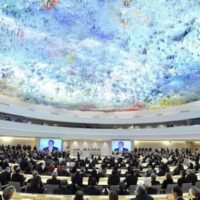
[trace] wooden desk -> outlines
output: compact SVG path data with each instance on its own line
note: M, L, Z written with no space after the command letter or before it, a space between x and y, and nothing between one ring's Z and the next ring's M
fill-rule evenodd
M13 200L73 200L74 198L74 196L72 195L57 195L33 194L20 193L16 193L12 199ZM87 200L108 200L108 196L91 196L85 195L84 199ZM173 195L151 195L153 196L155 200L174 200L172 196ZM128 195L126 196L119 196L119 200L131 200L129 199L136 197L133 195ZM192 197L191 195L185 194L184 195L185 200L191 199Z
M108 177L101 177L99 180L98 186L99 185L107 185ZM145 179L150 179L150 177L138 177L138 183L141 184L139 183L143 184ZM68 183L71 184L71 177L67 177L59 176L58 179L63 180L68 180ZM49 179L52 177L50 176L42 175L41 178L42 178L42 182L45 183L46 183L47 179ZM162 184L163 180L165 180L165 176L161 176L159 177L158 175L157 180L160 181ZM88 177L83 177L83 184L87 185L88 183ZM179 175L175 176L173 176L174 183L175 182L177 182L177 179L181 176ZM26 181L31 178L32 178L32 175L29 175L25 174L24 176L26 177ZM197 173L198 180L200 180L200 173ZM120 179L122 182L125 178L126 177L121 177Z

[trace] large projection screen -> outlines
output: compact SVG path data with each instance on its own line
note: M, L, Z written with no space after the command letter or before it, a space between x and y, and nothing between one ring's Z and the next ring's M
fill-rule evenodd
M130 140L113 140L111 143L111 147L113 152L128 152L132 151L132 141Z

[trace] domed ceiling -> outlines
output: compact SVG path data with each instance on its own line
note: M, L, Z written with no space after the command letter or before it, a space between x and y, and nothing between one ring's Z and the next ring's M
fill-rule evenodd
M70 110L99 110L104 111L152 109L167 106L179 105L200 99L200 0L194 0L16 0L3 0L0 4L0 94L15 97L30 103L50 105L66 108Z

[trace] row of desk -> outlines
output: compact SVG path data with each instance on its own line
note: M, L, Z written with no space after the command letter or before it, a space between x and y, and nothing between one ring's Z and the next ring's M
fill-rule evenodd
M108 177L100 177L98 185L107 185ZM138 184L143 184L145 179L150 179L150 177L138 177ZM71 177L67 177L59 176L58 179L63 180L67 180L70 185L71 182ZM51 176L43 175L41 177L43 183L46 183L47 180L51 178ZM157 179L159 181L162 183L165 179L165 176L158 176ZM83 184L86 185L88 184L88 177L83 177ZM179 177L180 179L180 175L176 175L178 176L173 176L174 183L175 181L176 183ZM25 174L26 180L30 179L31 177L32 179L32 175ZM200 173L197 173L198 180L200 180ZM120 179L122 182L125 178L126 177L121 177Z
M20 193L16 193L12 199L13 200L73 200L74 198L74 196L72 195L54 195L32 194ZM172 195L152 195L154 199L155 200L174 200ZM108 200L108 196L87 196L87 195L83 197L85 198L83 199L88 200ZM119 196L119 200L129 200L135 197L134 195L129 195L125 196ZM193 198L194 197L188 194L184 194L184 196L185 200L189 200Z

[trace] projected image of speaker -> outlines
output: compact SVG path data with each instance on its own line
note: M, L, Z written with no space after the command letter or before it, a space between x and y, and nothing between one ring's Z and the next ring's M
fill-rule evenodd
M39 150L42 151L46 151L50 152L55 151L61 151L62 149L62 141L61 139L45 138L41 138L39 141Z
M111 148L112 146L112 151L117 152L130 152L132 149L132 142L128 140L114 140L113 142L112 140Z

